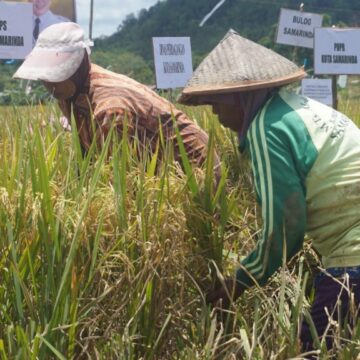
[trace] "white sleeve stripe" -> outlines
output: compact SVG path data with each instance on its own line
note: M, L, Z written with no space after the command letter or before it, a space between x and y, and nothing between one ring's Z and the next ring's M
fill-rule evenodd
M255 182L259 178L261 193L260 191L262 202L261 206L262 208L262 217L266 219L267 203L268 203L267 198L267 194L265 190L264 164L263 164L260 153L260 150L257 137L256 138L257 126L258 123L256 119L252 125L251 130L251 143L252 147L255 151L255 155L257 162L258 167L254 167ZM260 247L260 251L257 257L250 263L245 266L250 271L251 267L257 266L259 261L261 260L263 247L262 244L265 238L265 229L264 227L261 240L259 245ZM256 172L258 171L258 177ZM262 116L263 114L259 115Z
M273 185L272 178L271 167L268 149L265 133L264 114L263 112L260 121L260 130L261 142L263 146L263 153L265 161L266 172L267 176L267 181L266 181L268 193L268 218L263 218L268 220L264 226L268 226L268 230L265 232L264 230L261 246L261 255L262 255L265 246L266 253L263 259L263 263L258 265L255 269L252 267L256 265L251 265L251 273L255 273L262 272L258 276L262 276L264 273L268 262L270 246L269 241L271 242L274 225L273 200ZM260 258L259 260L263 257L261 256Z
M248 135L249 140L250 148L251 157L252 167L254 175L254 180L256 192L256 194L260 194L258 181L256 181L255 170L255 164L254 160L255 156L255 152L252 138L251 133L251 131L249 131L249 137Z
M266 139L265 132L264 118L267 106L265 107L261 113L259 123L260 137L263 154L260 153L260 149L256 135L256 130L255 125L252 130L253 132L252 136L255 147L256 156L259 166L259 175L261 186L261 196L263 200L262 209L262 213L263 219L269 220L263 225L264 227L261 241L259 245L260 249L258 257L246 266L251 273L256 273L260 271L262 275L265 270L264 265L268 262L269 246L266 247L266 253L262 264L259 263L263 257L264 248L266 244L270 239L273 229L273 186L272 181L270 161ZM262 161L261 155L263 155L264 161ZM267 186L267 191L264 190Z

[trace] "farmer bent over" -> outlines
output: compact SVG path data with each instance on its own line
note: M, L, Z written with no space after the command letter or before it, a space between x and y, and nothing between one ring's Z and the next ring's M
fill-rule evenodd
M284 254L289 261L302 248L305 232L309 235L315 248L322 257L322 263L326 271L319 275L315 283L315 297L311 310L311 316L320 337L324 334L329 321L327 311L338 321L335 303L340 299L342 316L348 313L351 289L357 307L360 299L360 129L343 114L314 100L286 91L282 86L297 81L305 76L305 72L290 61L268 49L239 36L236 32L230 31L198 67L181 95L180 102L191 105L210 104L222 124L237 132L240 140L240 148L250 154L256 194L262 211L263 230L256 247L243 261L234 278L226 279L227 292L222 285L210 293L208 299L213 305L222 303L223 308L230 305L229 293L234 300L254 284L264 285L270 276L281 267ZM302 326L301 337L304 352L313 349L313 341L308 324L304 321ZM328 348L332 346L331 332L327 332L325 338Z
M165 141L174 140L174 154L175 160L180 160L180 152L177 145L174 127L174 121L179 130L185 149L190 160L196 165L200 165L205 161L207 149L208 135L194 123L181 111L175 108L170 102L163 98L147 87L126 76L114 73L91 63L89 57L89 42L85 40L83 31L78 24L67 22L53 25L45 29L40 35L35 47L13 77L34 80L41 80L50 93L58 100L60 108L67 119L71 119L71 112L73 112L81 145L85 153L95 140L100 149L114 124L116 133L122 133L125 118L127 119L128 133L130 139L139 138L139 145L155 151L159 138L159 128L161 127ZM216 177L219 177L219 159L214 153L214 168Z

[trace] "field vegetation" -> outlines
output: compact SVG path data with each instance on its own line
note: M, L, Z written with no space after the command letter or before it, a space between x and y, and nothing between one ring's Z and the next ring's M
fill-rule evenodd
M238 151L236 136L219 124L208 107L186 108L186 112L210 134L210 154L215 148L222 158L222 179L215 189L211 155L202 169L192 169L183 155L184 172L173 160L169 145L160 140L157 148L167 153L157 167L158 152L152 155L139 149L139 144L110 136L101 151L94 143L86 158L82 157L76 131L64 132L57 120L60 114L55 103L43 105L0 107L0 359L268 359L283 359L301 357L298 336L302 317L307 316L312 297L311 282L319 260L308 240L296 260L284 266L265 288L252 288L222 317L205 303L205 294L210 289L217 274L229 275L233 272L239 259L253 247L261 227L255 202L248 159ZM346 329L352 339L342 342L344 332L340 328L336 335L337 359L355 359L360 348L360 327ZM356 90L341 93L340 109L360 125L360 107ZM323 343L318 342L320 357L326 359L328 355ZM113 151L109 157L109 146Z

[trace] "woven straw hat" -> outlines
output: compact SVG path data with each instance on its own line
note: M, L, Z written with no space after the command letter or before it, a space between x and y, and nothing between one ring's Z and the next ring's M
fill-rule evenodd
M242 37L235 30L230 30L223 39L200 64L182 92L178 102L186 104L198 104L210 102L206 99L215 95L233 92L240 92L279 86L291 83L302 78L306 75L305 71L289 60L271 50Z
M82 62L84 55L84 48L89 54L92 43L85 39L84 32L78 24L70 22L64 22L49 26L41 32L34 48L26 58L13 77L16 78L22 78L32 80L39 80L51 82L60 82L70 78L76 71Z

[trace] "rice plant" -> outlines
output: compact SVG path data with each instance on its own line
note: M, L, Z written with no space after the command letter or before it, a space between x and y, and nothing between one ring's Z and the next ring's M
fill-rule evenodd
M193 169L182 150L182 165L174 163L170 145L160 141L155 152L139 151L138 144L128 141L126 134L120 139L110 135L101 151L95 143L83 158L76 131L64 132L58 121L48 121L60 117L55 104L1 109L0 159L0 359L277 359L300 358L301 350L298 338L302 318L307 316L313 294L310 286L314 268L318 265L317 256L308 242L296 261L286 266L264 287L248 290L229 311L226 322L220 322L216 312L205 304L205 293L211 288L216 270L230 275L240 258L252 248L261 225L258 220L249 162L237 149L236 136L219 125L208 107L186 108L190 116L210 134L209 153L215 149L221 156L223 165L221 181L215 187L211 155L202 169ZM344 341L344 329L339 329L337 347L339 359L355 359L360 348L360 329L356 323ZM359 123L359 105L346 100L341 102L342 110ZM319 356L325 359L329 355L318 338ZM166 154L159 163L159 151Z

